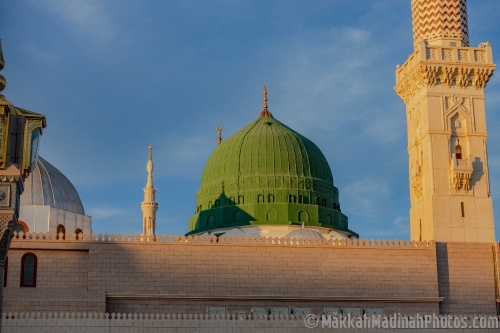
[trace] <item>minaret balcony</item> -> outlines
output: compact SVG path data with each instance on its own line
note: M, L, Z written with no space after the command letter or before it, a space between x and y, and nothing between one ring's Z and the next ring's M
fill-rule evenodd
M451 185L455 192L469 193L471 186L471 181L473 170L470 158L462 159L457 159L453 153L450 170Z
M477 89L484 89L496 66L493 62L492 48L489 43L481 43L479 47L474 47L431 45L422 42L419 46L403 65L398 65L396 71L396 83L395 90L407 105L421 89L438 85L445 85L449 87L455 86L461 88L473 87Z

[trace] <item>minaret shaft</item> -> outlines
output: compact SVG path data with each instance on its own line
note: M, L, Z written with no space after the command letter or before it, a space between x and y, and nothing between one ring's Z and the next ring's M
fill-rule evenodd
M156 190L153 184L153 174L154 166L152 158L152 151L153 147L151 145L148 147L150 152L149 157L146 168L148 172L148 176L146 186L144 189L144 200L141 205L141 208L143 212L143 235L155 235L156 219L156 212L158 208L158 204L155 200L155 196Z
M490 196L488 162L486 143L487 137L484 89L495 68L490 43L482 43L477 47L469 47L465 0L412 0L415 51L404 64L397 67L395 89L406 105L408 140L410 195L410 232L412 240L434 240L440 242L495 242L492 200Z

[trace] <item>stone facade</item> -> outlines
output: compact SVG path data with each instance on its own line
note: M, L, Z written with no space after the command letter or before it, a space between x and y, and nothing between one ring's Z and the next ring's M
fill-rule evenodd
M74 234L56 239L57 234L33 235L25 237L19 235L12 240L7 271L7 283L4 289L4 311L85 311L125 313L206 313L208 306L226 306L227 313L248 312L255 306L270 307L274 306L307 307L319 314L326 307L382 308L386 313L496 314L496 286L498 279L494 261L499 259L494 253L495 244L451 243L388 241L339 240L335 241L311 240L314 244L295 244L296 240L284 239L248 238L157 237L155 241L140 235L80 235L77 241ZM37 256L36 287L20 287L21 257L29 251Z

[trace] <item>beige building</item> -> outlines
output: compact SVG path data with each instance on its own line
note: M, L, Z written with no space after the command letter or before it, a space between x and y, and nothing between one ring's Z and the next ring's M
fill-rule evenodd
M144 192L142 235L90 234L90 222L79 224L79 216L84 216L83 207L72 217L57 213L61 220L40 213L47 234L19 233L12 240L4 272L2 329L6 332L80 331L107 332L217 331L222 332L305 331L304 316L310 314L350 315L399 313L405 315L487 315L498 320L500 299L499 280L500 250L495 238L493 212L489 186L484 99L484 89L494 69L491 47L487 42L473 48L469 44L465 0L412 0L415 51L404 64L397 67L395 89L405 103L408 122L409 177L411 196L410 225L411 241L362 240L349 226L347 216L341 210L339 193L323 153L309 140L274 118L268 108L266 90L263 109L258 118L233 136L221 142L207 162L197 196L195 213L189 221L189 234L181 236L155 235L155 216L158 205L154 198L152 149L147 163L148 179ZM52 228L60 223L66 225L64 237ZM50 208L72 212L69 205L55 206ZM23 219L38 221L38 215L31 213ZM45 206L34 201L20 211L30 206ZM83 234L73 233L81 225Z

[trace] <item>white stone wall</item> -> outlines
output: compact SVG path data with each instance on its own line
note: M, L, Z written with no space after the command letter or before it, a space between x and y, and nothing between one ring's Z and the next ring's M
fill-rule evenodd
M91 216L83 215L55 208L51 206L43 205L23 205L20 211L19 219L28 225L30 233L35 232L37 233L56 232L58 224L65 225L66 233L73 234L78 227L85 233L91 233Z

